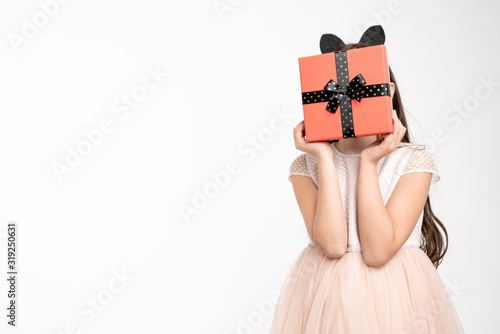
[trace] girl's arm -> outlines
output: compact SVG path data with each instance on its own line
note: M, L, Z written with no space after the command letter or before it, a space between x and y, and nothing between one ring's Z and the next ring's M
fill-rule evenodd
M292 175L291 179L298 204L305 221L308 232L313 243L321 249L329 258L340 258L345 254L347 247L347 226L341 196L338 178L334 163L333 151L330 152L326 151L317 156L319 179L319 187L315 185L310 177L298 175Z
M383 135L376 141L363 150L360 155L360 163L357 198L359 235L363 259L367 265L378 267L382 266L389 261L409 237L425 205L431 183L432 173L428 172L417 172L401 175L399 180L385 207L384 205L378 178L378 173L376 167L380 159L396 149L405 133L406 129L398 118L395 110L393 111L394 129L393 133Z
M318 157L318 166L319 180L316 213L313 225L313 242L318 243L332 258L340 258L345 254L347 247L347 225L341 195L339 182L337 172L334 163L333 150L328 154L323 154Z
M379 183L376 162L360 158L360 165L357 197L359 234L363 258L366 264L375 267L380 267L389 261L409 237L424 207L430 187L432 174L428 172L419 172L406 174L401 176L386 206L384 205Z

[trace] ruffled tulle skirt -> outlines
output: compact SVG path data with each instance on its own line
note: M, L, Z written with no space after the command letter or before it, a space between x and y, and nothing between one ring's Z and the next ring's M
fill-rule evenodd
M378 268L367 266L362 259L362 254L356 251L348 252L340 259L330 259L318 248L308 246L301 252L289 271L281 288L269 334L356 334L360 333L379 334L407 334L422 333L441 334L448 333L459 334L464 332L450 296L436 269L423 250L416 247L401 248L384 266Z

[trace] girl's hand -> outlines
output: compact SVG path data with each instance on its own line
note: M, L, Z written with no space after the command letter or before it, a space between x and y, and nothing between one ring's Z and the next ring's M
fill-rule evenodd
M394 129L393 133L380 135L380 138L365 148L360 154L360 158L371 162L377 164L379 160L396 149L399 145L400 142L406 131L406 128L402 124L397 115L395 110L393 110Z
M333 150L330 143L325 141L326 142L306 142L305 137L305 132L304 121L300 121L293 131L295 146L298 150L311 154L317 158L321 155L325 154L329 154L333 155Z

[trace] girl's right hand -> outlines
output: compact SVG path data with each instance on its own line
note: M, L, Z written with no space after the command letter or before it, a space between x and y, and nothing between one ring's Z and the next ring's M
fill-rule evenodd
M311 154L317 158L321 155L327 154L328 155L333 155L333 150L330 143L325 141L323 142L306 142L305 137L305 131L304 122L302 119L294 129L293 131L295 146L298 150Z

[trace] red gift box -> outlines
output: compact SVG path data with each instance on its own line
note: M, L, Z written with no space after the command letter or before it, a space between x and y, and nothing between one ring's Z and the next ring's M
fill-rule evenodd
M356 49L352 49L299 58L299 62L306 142L327 141L348 138L392 133L394 129L392 114L393 110L386 50L384 44Z

